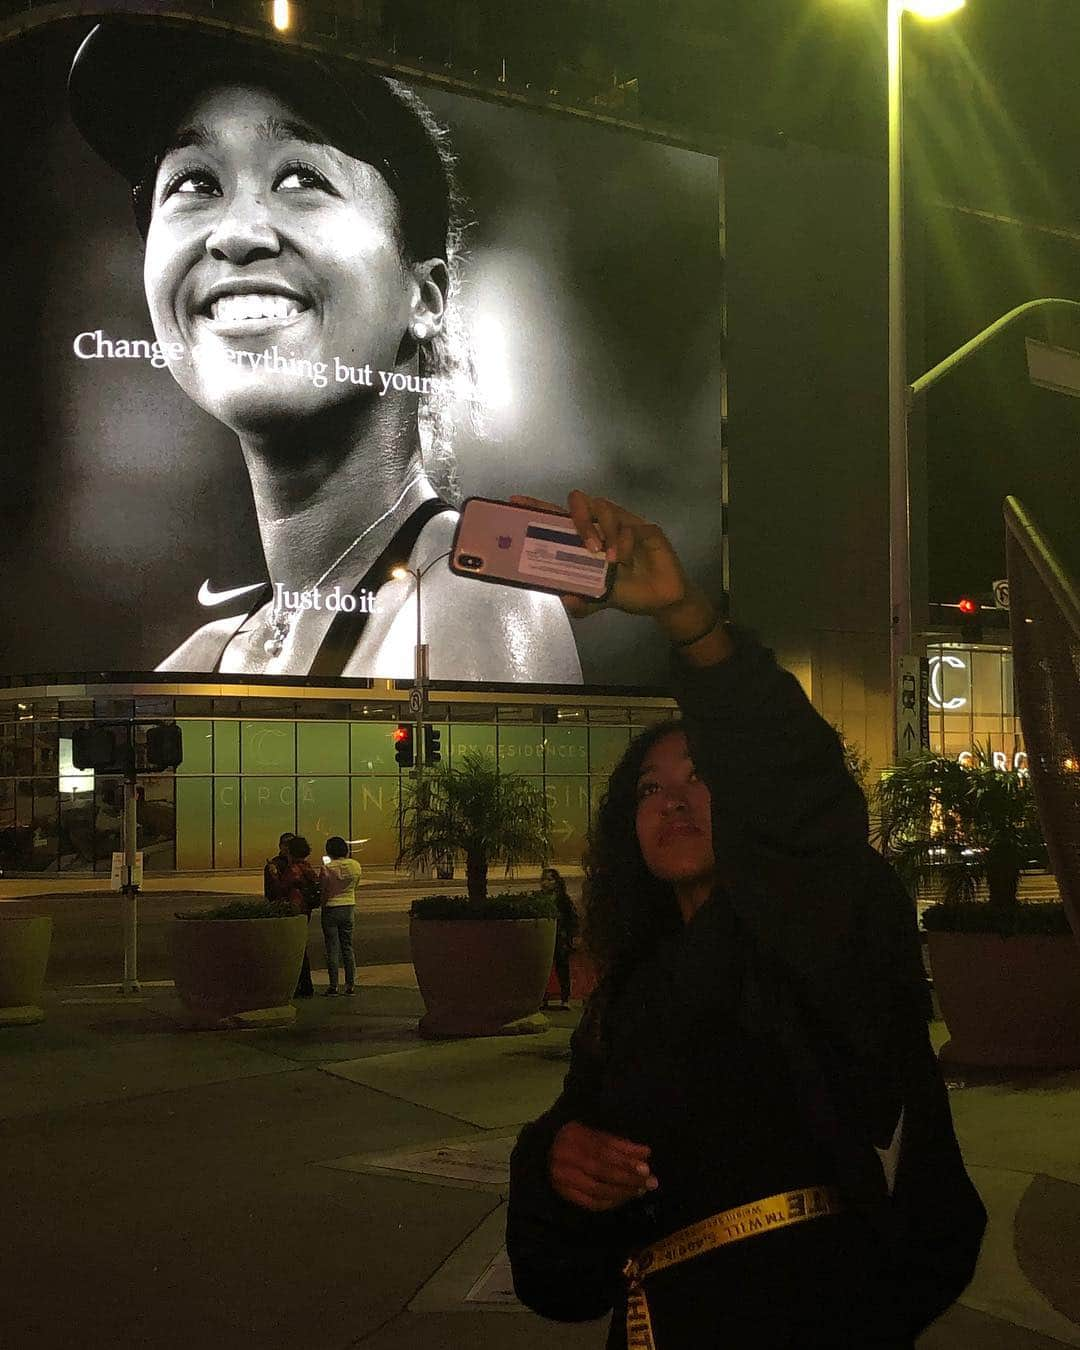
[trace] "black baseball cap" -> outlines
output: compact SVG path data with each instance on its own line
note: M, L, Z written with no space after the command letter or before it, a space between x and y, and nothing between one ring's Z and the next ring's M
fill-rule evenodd
M68 78L69 106L74 123L91 148L131 185L137 223L144 235L149 222L152 185L158 162L185 107L204 89L223 83L257 82L277 91L342 151L377 167L400 202L406 247L414 258L447 257L451 188L441 131L419 100L357 62L325 56L277 39L242 35L191 20L179 21L145 17L110 19L94 27L78 48Z

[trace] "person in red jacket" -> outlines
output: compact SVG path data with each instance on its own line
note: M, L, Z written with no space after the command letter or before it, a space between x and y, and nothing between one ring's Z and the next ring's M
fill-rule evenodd
M283 832L279 837L279 848L277 853L266 860L263 873L264 889L264 896L269 902L276 898L278 883L280 878L289 865L287 846L289 840L295 837L293 832Z
M293 835L287 839L284 846L288 864L270 883L273 891L271 899L306 917L321 903L319 877L308 861L311 851L309 842L302 836ZM309 957L305 946L302 966L294 997L301 998L312 997L314 992Z

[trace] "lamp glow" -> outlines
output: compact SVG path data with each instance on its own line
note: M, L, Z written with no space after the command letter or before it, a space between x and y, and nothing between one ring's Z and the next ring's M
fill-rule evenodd
M397 566L392 569L390 574L393 579L398 580L402 580L407 576L411 575L410 570L403 566Z
M964 7L966 0L906 0L902 7L906 11L919 18L929 20L946 17Z
M272 15L273 26L280 31L285 31L290 27L291 19L289 0L273 0Z

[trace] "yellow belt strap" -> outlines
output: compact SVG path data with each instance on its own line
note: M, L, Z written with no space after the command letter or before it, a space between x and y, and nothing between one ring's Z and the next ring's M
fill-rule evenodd
M626 1262L623 1273L628 1282L627 1327L628 1350L656 1350L648 1304L642 1283L646 1276L733 1242L826 1215L839 1212L840 1206L836 1193L831 1187L807 1187L775 1195L724 1211L678 1231L644 1248Z

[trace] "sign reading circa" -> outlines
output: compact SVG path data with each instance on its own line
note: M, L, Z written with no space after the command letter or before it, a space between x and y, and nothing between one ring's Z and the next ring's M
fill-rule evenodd
M0 296L12 348L25 358L6 395L5 490L18 509L0 544L15 670L97 670L407 678L412 674L419 588L432 679L647 686L664 677L664 655L643 649L625 615L574 628L556 596L454 577L444 563L463 495L563 497L575 485L603 492L668 525L690 571L715 574L720 553L720 176L715 158L594 125L395 83L359 61L179 19L122 16L51 22L0 46L0 101L8 172L22 187L8 247L11 282Z

